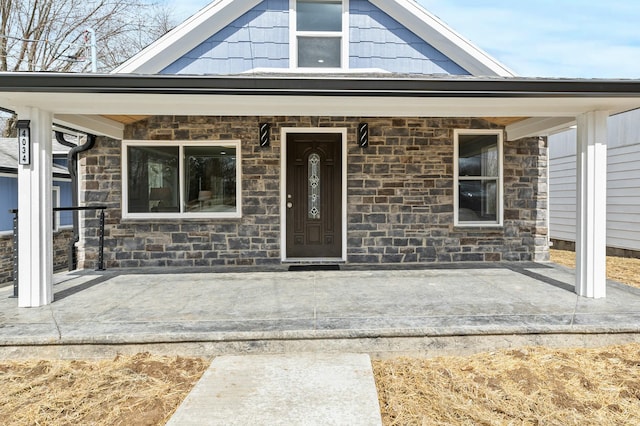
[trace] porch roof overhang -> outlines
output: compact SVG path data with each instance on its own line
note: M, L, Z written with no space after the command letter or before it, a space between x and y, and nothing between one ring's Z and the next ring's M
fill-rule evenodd
M257 75L211 76L32 73L0 73L0 105L7 108L35 107L51 112L68 124L71 116L81 115L86 126L96 125L97 132L114 136L119 131L109 131L108 121L124 126L100 116L111 115L145 116L150 115L319 115L371 117L382 116L432 117L532 117L524 123L514 123L514 135L521 137L534 134L543 135L574 122L576 116L597 110L615 114L640 107L640 80L550 79L499 77L440 77L336 75Z

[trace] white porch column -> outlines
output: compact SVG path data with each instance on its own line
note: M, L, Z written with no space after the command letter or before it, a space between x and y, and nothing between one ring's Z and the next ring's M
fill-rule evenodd
M17 111L19 120L30 120L31 158L31 165L18 165L18 274L19 284L18 307L34 307L50 304L53 300L52 197L52 114L37 108L25 108Z
M577 154L576 257L576 293L582 297L601 298L606 296L606 234L607 224L606 215L607 197L606 193L607 183L607 125L608 111L593 111L577 116Z

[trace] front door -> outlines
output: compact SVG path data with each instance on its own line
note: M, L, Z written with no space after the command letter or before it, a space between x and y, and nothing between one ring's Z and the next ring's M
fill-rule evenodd
M342 254L342 133L288 133L286 139L286 168L286 258L340 258Z

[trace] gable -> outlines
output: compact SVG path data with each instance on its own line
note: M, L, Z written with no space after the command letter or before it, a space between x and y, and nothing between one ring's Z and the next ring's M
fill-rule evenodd
M289 11L295 9L296 4L287 0L217 0L113 71L114 73L173 74L212 74L217 75L234 74L250 71L310 71L297 68L296 38L289 31L295 16ZM489 76L513 76L512 72L459 35L412 0L343 0L349 12L349 22L342 28L343 55L341 68L317 68L316 71L365 72L371 71L429 75L434 74Z
M290 0L264 0L161 71L160 74L193 74L197 75L212 74L237 74L253 70L288 70L296 60L292 56L290 29ZM409 74L439 74L470 75L467 71L367 0L349 0L348 7L348 70L372 70Z

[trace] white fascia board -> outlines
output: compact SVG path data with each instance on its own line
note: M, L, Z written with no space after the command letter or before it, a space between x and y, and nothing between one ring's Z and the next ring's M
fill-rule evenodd
M437 49L474 76L491 76L514 77L515 73L456 32L442 21L420 6L417 2L409 0L370 0L370 2L379 8Z
M112 71L115 74L135 73L140 74L156 74L196 47L205 40L224 28L244 13L259 4L263 0L220 0L211 3L165 35Z
M551 134L566 130L576 123L576 117L532 117L506 126L506 129L508 140L516 140L527 137L542 136L548 136Z
M62 125L66 127L92 134L103 135L118 140L122 140L124 135L124 124L115 121L107 118L93 115L84 115L58 114L53 117L54 123Z

